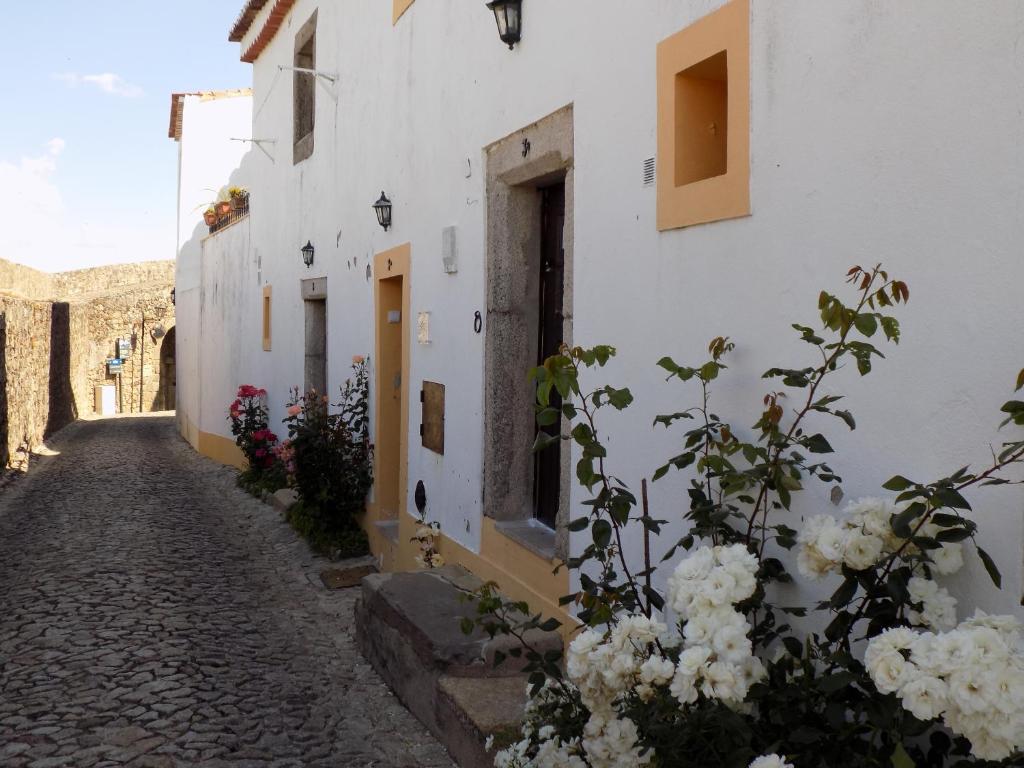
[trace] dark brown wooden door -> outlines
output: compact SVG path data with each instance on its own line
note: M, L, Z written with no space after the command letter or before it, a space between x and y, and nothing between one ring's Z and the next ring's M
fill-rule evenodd
M564 257L563 236L565 213L565 184L562 183L542 189L542 215L538 339L538 363L557 353L563 340ZM560 496L561 454L561 440L535 455L534 490L534 507L536 519L551 527L555 528ZM561 424L557 423L541 429L552 435L558 435ZM551 404L554 408L562 406L557 394L553 392Z

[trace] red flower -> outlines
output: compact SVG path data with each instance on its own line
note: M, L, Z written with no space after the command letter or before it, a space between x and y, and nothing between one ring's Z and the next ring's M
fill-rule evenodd
M259 389L251 385L241 385L238 390L238 397L241 399L247 399L264 397L268 394L265 389Z
M260 448L255 451L255 457L258 458L263 458L267 456L267 451L264 449Z
M268 435L270 434L268 430L257 430L252 433L252 439L257 442L262 442L266 440Z

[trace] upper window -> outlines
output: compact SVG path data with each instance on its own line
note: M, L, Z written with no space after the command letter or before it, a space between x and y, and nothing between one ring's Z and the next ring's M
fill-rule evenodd
M293 163L298 163L312 155L314 144L316 89L316 76L312 73L316 68L316 32L317 14L315 11L311 18L305 23L296 36L294 62L293 99L294 151Z
M750 214L749 183L749 0L734 0L660 43L657 51L658 133L657 223L660 231Z
M393 24L397 24L398 19L402 16L409 7L413 4L414 0L393 0Z

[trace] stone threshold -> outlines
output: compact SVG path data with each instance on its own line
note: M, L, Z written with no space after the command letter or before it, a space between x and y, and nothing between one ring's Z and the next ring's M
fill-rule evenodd
M521 672L526 660L509 657L502 666L494 667L495 653L508 651L519 644L514 638L499 636L492 640L479 629L466 636L460 629L460 618L474 615L474 609L463 597L482 583L462 567L448 566L440 569L408 573L389 573L366 576L355 610L357 643L362 653L407 708L440 740L461 768L492 768L493 756L483 746L490 735L497 745L508 744L516 738L527 699L526 675ZM528 635L530 643L540 651L561 650L562 640L559 634L534 631Z

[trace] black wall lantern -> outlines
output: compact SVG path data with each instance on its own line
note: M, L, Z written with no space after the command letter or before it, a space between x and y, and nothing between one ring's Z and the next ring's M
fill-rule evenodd
M521 38L522 0L495 0L487 3L487 7L494 13L498 28L500 38L512 50L516 43L520 42Z
M383 191L377 202L372 206L376 213L379 225L387 232L392 224L392 204Z
M315 250L313 244L312 246L311 241L307 241L307 243L301 250L303 261L307 268L311 267L314 261Z

